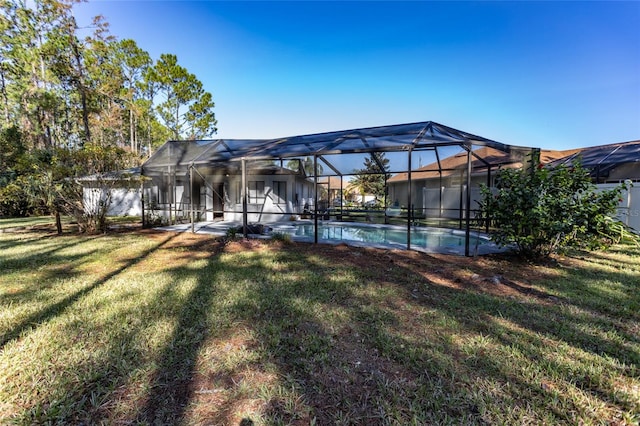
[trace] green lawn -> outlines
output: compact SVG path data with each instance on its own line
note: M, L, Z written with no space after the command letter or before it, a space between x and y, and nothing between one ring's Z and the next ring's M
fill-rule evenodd
M640 249L630 247L560 259L542 266L497 257L475 259L405 252L280 242L238 241L226 244L209 236L133 231L96 236L56 235L42 230L0 232L0 423L261 425L266 424L638 424L640 408Z
M40 216L38 217L16 218L0 219L0 230L4 230L23 229L29 227L36 227L44 225L52 225L56 222L53 216ZM67 223L71 220L66 217L62 218L63 223Z
M20 230L38 228L44 228L56 225L54 216L34 216L36 217L16 218L12 218L0 219L0 232L8 232L16 230ZM115 216L108 218L108 225L113 226L132 224L141 224L141 218L126 216ZM73 218L66 216L62 216L61 219L63 226L66 226L73 222Z

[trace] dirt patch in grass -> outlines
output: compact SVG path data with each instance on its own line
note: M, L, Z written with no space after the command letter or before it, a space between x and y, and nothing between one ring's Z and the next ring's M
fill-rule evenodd
M333 262L343 263L347 262L356 268L369 271L381 278L388 276L396 268L402 268L404 274L415 274L434 284L459 289L471 290L495 295L519 298L534 297L550 302L558 299L534 286L536 282L557 275L557 273L543 264L534 264L520 260L510 255L492 255L473 258L439 254L426 254L413 251L391 250L352 247L342 244L336 246L299 244L291 243L292 249L319 254Z

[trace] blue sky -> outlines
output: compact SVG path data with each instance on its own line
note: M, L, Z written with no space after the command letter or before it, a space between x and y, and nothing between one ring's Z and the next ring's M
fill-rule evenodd
M215 99L219 138L267 138L429 120L506 143L553 149L563 149L640 139L640 2L516 2L387 2L297 1L279 2L91 0L75 7L79 26L88 25L92 16L102 13L111 25L111 33L121 39L132 38L156 60L161 53L176 53L179 63L196 75Z

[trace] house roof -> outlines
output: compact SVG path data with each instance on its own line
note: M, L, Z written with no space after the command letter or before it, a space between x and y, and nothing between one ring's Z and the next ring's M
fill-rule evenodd
M282 167L275 165L261 165L254 167L247 167L247 175L299 175L299 172Z
M115 171L111 171L103 173L83 176L76 178L77 181L82 182L109 181L123 181L138 180L140 177L141 171L140 167L135 167L127 169Z
M323 184L328 184L328 186L332 189L340 189L342 182L342 187L345 188L347 187L349 182L347 180L343 180L341 177L337 176L326 176L322 177L318 177L318 183Z
M473 174L486 174L487 170L487 163L491 165L492 169L503 168L517 168L522 166L525 159L521 156L514 156L510 153L485 146L474 150L471 163ZM411 180L431 179L453 175L467 169L467 152L463 151L459 153L436 162L412 171L411 176ZM565 157L573 153L577 150L558 151L552 150L540 150L540 160L544 165L556 159ZM408 181L408 172L403 172L395 175L388 180L389 183Z
M640 163L640 140L603 145L583 148L553 162L552 165L556 165L563 164L570 165L579 160L584 167L593 168L599 167L604 168L629 163Z

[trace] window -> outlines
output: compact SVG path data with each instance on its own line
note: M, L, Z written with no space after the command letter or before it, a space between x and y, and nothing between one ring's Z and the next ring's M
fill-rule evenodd
M273 192L274 196L272 201L277 204L283 204L287 202L287 188L286 181L273 181Z
M248 204L262 204L265 200L264 185L264 181L248 181Z
M264 181L247 181L247 202L250 204L256 204L263 203L265 199L264 186ZM235 197L237 205L242 203L242 186L241 182L237 182L236 187Z

